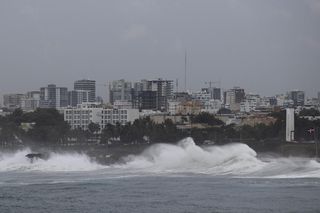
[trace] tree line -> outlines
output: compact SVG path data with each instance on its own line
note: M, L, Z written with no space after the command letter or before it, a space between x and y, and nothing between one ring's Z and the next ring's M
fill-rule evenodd
M252 141L256 143L262 141L271 140L284 141L285 137L285 126L286 114L284 111L269 114L277 120L270 125L260 124L253 126L245 125L241 126L231 125L226 125L220 120L213 115L208 113L202 113L190 117L190 124L204 124L200 127L191 125L191 128L180 128L169 119L160 124L156 123L149 117L137 119L132 123L128 123L125 125L115 124L117 125L108 124L105 129L100 129L99 124L89 123L88 130L76 129L71 129L69 124L64 121L63 115L54 109L39 109L35 111L26 113L19 109L15 110L12 114L4 117L0 116L0 145L12 145L34 143L43 145L56 144L81 143L94 143L119 145L124 144L159 143L174 143L186 137L190 136L199 144L210 142L222 143L243 141L241 142ZM313 140L316 134L309 130L320 128L320 121L310 121L296 115L295 120L295 138L302 141ZM318 115L319 111L311 110L303 110L303 116L311 114L313 116Z

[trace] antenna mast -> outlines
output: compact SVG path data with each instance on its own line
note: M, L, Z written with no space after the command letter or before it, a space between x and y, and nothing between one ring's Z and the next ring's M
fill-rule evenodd
M185 80L184 78L185 82L184 81L185 84L185 93L187 90L187 52L185 49Z

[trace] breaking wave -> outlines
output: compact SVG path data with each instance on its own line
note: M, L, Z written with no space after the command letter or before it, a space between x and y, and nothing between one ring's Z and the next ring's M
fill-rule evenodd
M315 160L308 158L280 158L270 157L258 158L257 153L248 146L240 143L221 146L201 147L197 146L191 138L186 138L176 145L159 144L152 146L144 151L141 155L135 156L128 156L125 163L121 168L131 169L135 169L139 171L158 173L190 173L214 175L228 175L240 177L259 177L282 178L291 178L314 177L320 178L320 164Z
M124 158L124 163L119 163L107 166L91 161L89 157L83 154L72 154L68 153L64 154L54 153L50 153L50 157L46 160L38 159L32 163L24 156L31 151L28 149L9 154L0 152L0 172L14 171L25 172L31 171L50 172L59 172L90 171L95 173L88 173L86 174L97 175L102 178L107 176L120 177L130 175L138 175L159 174L163 175L170 174L202 174L216 176L277 178L300 178L309 177L320 178L320 164L313 159L307 158L292 158L258 157L256 152L244 144L232 144L220 146L199 147L194 142L192 138L186 138L175 145L165 144L156 144L151 146L139 155L131 155Z
M90 171L99 169L103 167L103 166L91 161L89 157L83 154L73 153L64 154L54 153L49 153L49 158L45 160L41 159L34 160L31 164L29 159L25 157L28 153L31 153L30 149L26 149L11 153L0 153L0 172L9 171L33 171L56 172L79 171Z

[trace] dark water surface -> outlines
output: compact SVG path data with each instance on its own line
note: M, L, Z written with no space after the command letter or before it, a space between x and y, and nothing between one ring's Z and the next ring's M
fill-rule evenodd
M287 158L264 155L259 157L256 152L244 144L233 144L222 146L200 147L195 144L192 139L188 138L175 145L159 144L151 146L139 155L127 156L123 161L107 165L102 165L92 160L84 154L78 153L49 153L49 159L39 159L32 163L24 156L31 151L27 149L11 153L0 152L0 213L66 212L159 213L202 212L206 213L215 212L242 212L246 213L267 212L298 212L320 212L320 163L313 158Z
M0 212L138 212L213 212L320 212L320 179L272 179L232 178L212 177L205 175L161 176L142 176L103 178L88 180L83 175L81 180L77 180L81 175L77 174L73 182L70 174L67 182L30 184L20 183L1 183L0 188ZM31 174L24 178L32 178ZM23 175L19 179L24 180Z

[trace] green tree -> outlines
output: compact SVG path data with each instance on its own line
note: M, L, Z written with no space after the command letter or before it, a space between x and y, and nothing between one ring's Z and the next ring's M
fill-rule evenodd
M203 112L193 117L191 117L192 122L195 123L200 123L207 124L211 126L219 125L223 125L224 123L220 120L216 118L215 117L214 115L206 112Z
M218 110L217 114L232 114L232 111L230 109L224 108L222 108Z
M95 134L95 133L100 131L100 125L96 123L91 122L88 126L88 128L90 132L90 133Z
M302 111L298 114L301 116L320 116L320 112L316 109L312 109L314 108L310 109L306 109L300 110Z

